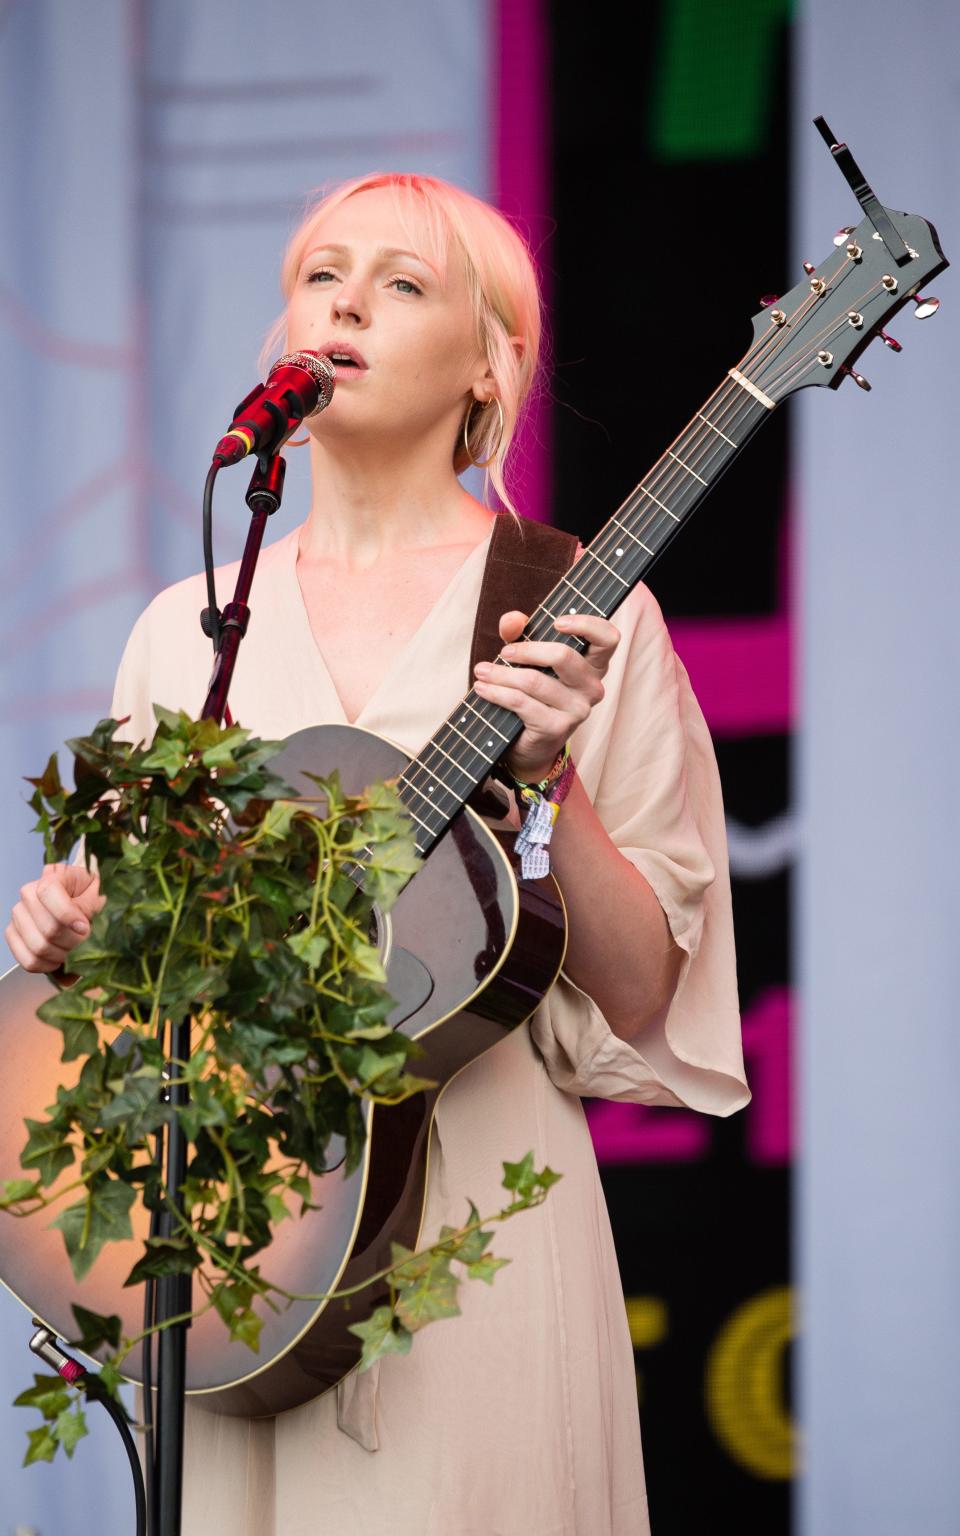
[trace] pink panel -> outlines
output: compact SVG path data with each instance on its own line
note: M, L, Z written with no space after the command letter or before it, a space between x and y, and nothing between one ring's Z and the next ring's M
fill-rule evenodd
M791 731L794 719L791 674L790 622L786 612L767 617L735 619L674 620L669 625L675 649L683 661L707 721L715 735L727 737Z
M495 202L530 242L537 260L545 310L549 311L549 262L546 253L550 222L550 201L548 38L545 0L492 0L493 56L491 60L491 185ZM519 512L541 521L552 522L550 464L551 449L549 400L545 394L529 403L525 420L514 441L513 483Z
M784 986L764 991L743 1014L742 1029L747 1075L754 1097L745 1112L747 1153L750 1160L761 1165L784 1164L792 1158L790 1067L791 992ZM604 1165L655 1162L692 1162L708 1154L710 1142L712 1118L692 1111L590 1100L585 1107L598 1162Z

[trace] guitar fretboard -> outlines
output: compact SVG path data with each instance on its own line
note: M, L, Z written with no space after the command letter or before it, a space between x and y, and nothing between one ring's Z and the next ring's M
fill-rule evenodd
M582 650L584 641L556 630L553 621L563 613L582 613L609 618L652 565L773 408L750 384L728 376L530 617L523 638L554 641ZM398 779L398 792L415 825L418 851L424 856L523 729L516 714L481 698L472 687ZM496 665L510 666L498 658Z

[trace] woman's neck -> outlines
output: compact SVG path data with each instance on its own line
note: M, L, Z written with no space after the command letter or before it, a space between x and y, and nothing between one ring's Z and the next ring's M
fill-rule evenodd
M299 538L302 558L330 560L344 566L370 567L405 550L455 544L477 544L485 537L493 514L466 491L457 478L451 463L444 465L434 446L422 454L412 453L406 444L391 453L388 443L372 454L369 445L339 441L333 446L310 439L313 490L309 515Z

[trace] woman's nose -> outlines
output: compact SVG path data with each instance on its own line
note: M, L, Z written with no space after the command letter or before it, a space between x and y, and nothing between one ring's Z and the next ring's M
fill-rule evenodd
M355 283L344 283L332 298L332 314L335 319L352 321L359 325L367 324L369 308L360 286Z

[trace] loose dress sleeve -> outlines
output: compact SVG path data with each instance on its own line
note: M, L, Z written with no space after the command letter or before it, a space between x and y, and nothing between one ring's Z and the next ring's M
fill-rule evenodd
M199 715L213 663L212 642L203 634L198 617L206 599L204 576L196 575L174 584L157 594L139 616L128 637L116 675L111 711L112 717L125 722L116 733L121 740L151 742L156 729L155 703L174 711L183 709L192 716ZM231 589L237 568L235 564L217 569L218 586L221 593Z
M563 973L531 1021L531 1033L554 1085L571 1093L620 1101L682 1107L726 1117L750 1101L743 1063L725 826L718 769L709 730L652 593L641 584L614 616L622 638L605 681L606 694L570 743L580 777L611 840L651 884L682 954L680 977L670 1006L626 1041L615 1035L595 1003Z

